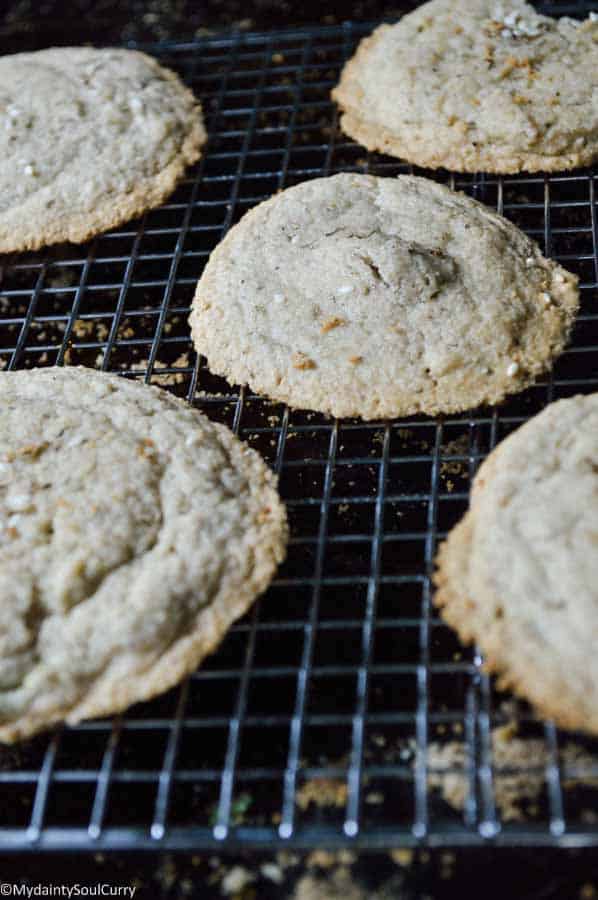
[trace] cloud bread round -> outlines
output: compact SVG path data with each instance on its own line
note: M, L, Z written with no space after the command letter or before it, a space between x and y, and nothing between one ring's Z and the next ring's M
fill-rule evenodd
M529 385L563 347L578 305L577 278L541 255L539 248L512 224L480 204L426 179L404 176L395 179L353 174L342 174L299 184L260 204L243 217L212 254L197 287L190 319L194 342L214 372L295 407L369 419L464 410L500 399Z
M383 25L361 43L346 67L333 94L343 113L341 124L344 131L371 150L382 151L423 167L504 173L563 170L590 164L598 156L598 15L581 22L568 18L555 19L541 15L522 0L431 0L393 25Z
M474 484L469 511L439 550L436 601L443 615L465 642L476 641L483 651L488 669L499 674L501 687L509 687L533 703L542 715L553 719L563 727L598 733L598 664L595 650L598 622L598 393L555 402L501 443L481 467Z
M232 623L268 585L286 545L286 518L270 471L260 457L223 426L211 423L195 410L161 390L82 368L51 368L0 374L0 585L0 741L12 742L64 719L70 723L120 710L172 687L214 649Z
M83 242L99 232L116 226L156 206L172 193L186 166L197 159L206 137L198 102L177 76L148 56L128 49L58 48L0 57L0 252L29 250L62 241Z

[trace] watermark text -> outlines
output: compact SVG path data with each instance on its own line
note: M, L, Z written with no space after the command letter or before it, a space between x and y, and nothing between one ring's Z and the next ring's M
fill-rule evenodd
M0 882L0 897L24 898L28 900L39 897L60 898L99 898L106 898L117 897L130 899L134 898L137 888L133 886L116 885L100 882L92 884L84 884L76 883L71 885L23 884Z

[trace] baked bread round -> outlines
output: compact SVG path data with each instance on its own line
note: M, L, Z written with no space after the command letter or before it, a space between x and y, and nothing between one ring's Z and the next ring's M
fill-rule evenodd
M522 0L431 0L393 25L383 25L361 43L344 70L332 95L343 111L341 126L345 132L370 150L381 151L424 167L474 172L508 173L562 170L591 164L598 157L598 17L594 13L583 23L570 18L555 19L541 15Z
M538 247L512 224L480 204L427 179L405 176L394 179L354 174L343 174L301 183L256 206L234 226L212 254L198 284L189 319L195 344L213 372L291 406L364 419L458 411L497 401L529 385L562 349L578 306L577 278L543 257Z
M476 641L483 651L487 669L500 675L500 688L510 688L533 703L542 715L555 720L562 727L598 733L598 665L595 651L598 617L598 393L555 402L503 441L482 465L474 483L469 511L440 548L436 578L438 590L434 599L446 621L455 628L464 642Z
M114 227L162 203L173 191L188 165L196 161L206 137L199 103L174 72L162 67L151 57L132 50L77 47L52 49L0 57L0 252L31 250L62 241L83 242L98 233Z
M82 368L50 368L0 374L0 596L0 741L12 743L63 719L70 723L119 711L171 688L216 647L228 628L267 586L284 554L287 533L284 508L275 489L275 478L260 457L225 429L162 390Z

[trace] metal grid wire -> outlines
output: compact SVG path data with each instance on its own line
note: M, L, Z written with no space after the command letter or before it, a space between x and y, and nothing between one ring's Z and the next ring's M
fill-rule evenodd
M370 28L348 25L308 30L213 37L182 45L162 44L146 48L182 75L203 101L210 138L201 161L166 205L82 247L66 246L3 260L0 288L0 359L8 368L81 363L162 384L227 424L263 454L277 472L293 529L289 555L270 590L229 634L219 650L182 686L113 720L94 721L37 738L21 748L0 751L0 848L188 848L285 844L316 846L478 845L490 839L502 844L598 844L598 764L565 752L572 739L494 690L476 650L464 650L431 607L431 576L437 543L463 514L473 473L496 442L553 399L598 389L597 237L596 178L591 170L550 177L456 177L428 172L503 212L539 241L545 251L582 277L582 307L572 343L548 379L497 407L439 420L420 418L369 424L290 410L214 378L193 354L186 320L195 285L211 249L248 208L285 186L344 169L393 176L410 168L361 148L340 133L329 93L357 41ZM516 716L530 751L511 769L494 757L496 730ZM505 798L528 797L522 815L513 820ZM550 11L579 14L591 4L551 4ZM452 748L452 780L442 782L443 751Z

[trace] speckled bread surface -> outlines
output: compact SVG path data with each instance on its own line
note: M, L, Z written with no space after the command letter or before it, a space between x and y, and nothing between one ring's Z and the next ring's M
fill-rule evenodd
M0 252L31 250L62 241L79 243L135 217L160 204L172 193L188 165L197 160L206 137L199 103L174 72L159 65L152 57L132 50L71 47L0 56Z
M466 196L426 179L401 175L395 179L353 174L343 174L302 183L278 194L249 211L212 253L197 287L190 318L193 340L213 372L294 407L367 419L457 411L499 401L531 384L536 376L547 370L566 342L578 305L577 278L542 255L537 245L506 219Z
M344 69L333 96L342 111L341 126L346 133L370 149L396 156L423 167L472 172L508 173L565 170L591 164L598 156L598 15L593 13L584 21L543 16L523 0L430 0L393 25L382 25L363 41Z
M469 511L439 550L436 580L438 589L435 600L444 618L455 628L464 642L476 642L483 651L488 670L500 675L499 687L510 688L531 702L543 716L554 719L560 726L598 734L598 665L595 651L598 621L598 393L556 401L502 442L481 466L474 483Z
M68 723L116 712L168 689L189 673L215 648L230 626L268 585L285 551L287 531L285 512L276 490L274 477L262 459L231 433L162 390L84 368L49 368L0 374L0 741L13 742L65 719Z

